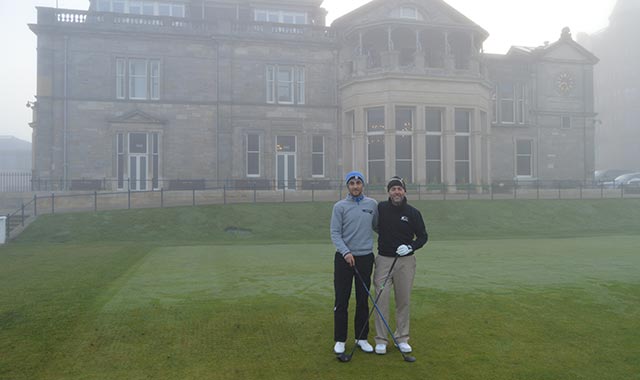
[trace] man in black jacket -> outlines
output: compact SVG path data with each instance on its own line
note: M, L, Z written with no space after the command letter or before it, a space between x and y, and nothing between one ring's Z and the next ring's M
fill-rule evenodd
M396 329L394 334L400 350L405 353L413 351L408 342L409 338L410 296L416 269L416 260L414 252L425 245L428 239L428 234L421 213L415 208L409 205L405 196L406 186L403 179L399 177L392 177L387 184L389 199L378 204L378 253L375 262L374 284L379 294L378 306L384 316L385 320L389 322L389 299L390 293L386 288L393 284L396 307ZM376 340L375 353L385 355L388 342L388 333L385 325L380 316L376 314L375 322L376 332ZM397 261L390 272L397 255Z

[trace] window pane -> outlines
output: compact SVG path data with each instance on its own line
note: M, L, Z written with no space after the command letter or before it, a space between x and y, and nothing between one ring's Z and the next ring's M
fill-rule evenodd
M125 99L126 77L126 64L124 59L116 59L116 97L119 99Z
M455 157L456 161L469 160L469 137L465 136L455 136Z
M305 104L305 69L302 67L296 67L296 104Z
M397 131L412 131L413 115L413 109L409 108L402 108L398 107L400 108L396 108L396 123L395 127Z
M259 175L259 153L248 153L247 156L247 175Z
M468 184L469 182L469 162L456 162L455 166L456 184Z
M384 183L385 179L385 165L384 161L370 161L368 167L369 183L374 184L380 184Z
M109 12L110 10L110 1L108 0L99 0L98 2L97 9L98 11L103 12Z
M147 188L147 182L146 184L147 178L147 170L146 156L143 156L139 158L140 162L140 171L139 175L140 185L139 190L146 190Z
M129 153L147 153L147 135L143 133L131 133L129 136Z
M466 110L461 110L455 109L455 132L468 133L470 130L470 111Z
M147 66L145 60L130 60L129 65L130 98L135 99L147 99Z
M366 110L367 116L367 131L372 132L378 132L384 131L385 127L385 115L383 107L379 107Z
M430 161L426 163L427 184L428 183L441 183L441 165L440 161Z
M412 160L412 137L403 135L396 135L396 159L405 159Z
M293 74L291 68L284 67L282 68L278 68L277 79L278 83L277 87L278 101L280 102L289 103L293 102Z
M259 135L255 134L250 134L248 135L247 136L247 147L248 151L253 152L258 152L259 150Z
M531 158L528 154L524 156L518 156L517 159L517 175L520 176L530 176L532 175L531 170Z
M142 12L145 15L154 15L154 4L151 2L146 1L143 3Z
M315 153L323 153L324 151L324 137L322 136L313 136L312 143L312 152Z
M501 102L501 121L504 122L509 123L513 123L514 121L514 104L513 100L507 100L503 99Z
M412 162L410 161L396 161L396 175L404 179L406 183L411 183L413 182L412 177Z
M267 20L267 13L264 11L260 10L256 10L254 14L254 20L258 22L266 22Z
M384 135L378 136L368 136L368 156L369 160L385 160L385 156Z
M442 132L442 111L439 109L431 108L427 108L425 116L426 120L426 130L430 132Z
M441 160L441 136L426 135L426 160Z
M159 61L155 60L150 62L151 70L151 99L160 99L159 93L160 83L159 85L160 79L160 65Z
M516 145L517 143L516 149L517 147L517 154L520 155L527 154L531 154L532 151L531 146L531 141L529 140L517 140Z
M139 1L131 1L133 0L129 1L129 13L134 14L142 14L142 3Z
M125 11L125 1L123 0L112 0L112 7L113 12L118 13L124 13Z
M158 4L158 14L161 16L171 16L171 5L169 4Z
M295 140L295 136L277 136L276 148L278 152L294 152L296 151Z
M324 175L324 155L319 153L316 153L312 154L312 175L316 176L320 176Z

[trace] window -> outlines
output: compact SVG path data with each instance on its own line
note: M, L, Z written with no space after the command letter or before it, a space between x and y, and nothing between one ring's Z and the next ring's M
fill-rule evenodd
M418 13L416 8L414 7L401 7L400 10L400 18L417 19L418 17Z
M159 169L159 133L152 133L152 174L151 172L152 178L152 185L154 189L159 189L159 178L160 174Z
M514 98L515 92L513 83L507 82L501 84L500 88L500 92L501 122L506 123L515 123L515 103Z
M185 17L185 5L181 3L162 2L158 1L144 0L98 0L97 5L97 10L100 12L126 13L139 15Z
M532 170L532 140L516 140L516 176L521 177L530 177L533 175Z
M122 99L145 100L156 100L160 99L160 60L134 59L116 58L116 99Z
M561 119L561 128L564 129L570 129L571 127L571 117L569 116L562 116Z
M124 142L124 133L117 133L117 139L116 143L117 147L117 189L124 189L124 165L125 161Z
M324 136L312 136L312 177L324 177Z
M426 174L427 184L438 184L442 182L442 163L441 147L442 125L442 110L437 108L426 108L425 112L426 132L426 139L425 143L426 151Z
M368 170L369 182L375 184L385 183L385 138L384 134L385 126L385 112L384 107L376 107L365 110L367 127L368 143Z
M303 25L308 23L307 18L307 14L303 12L297 12L274 10L269 10L259 9L254 11L254 21L261 22L285 23L288 24L299 24Z
M396 166L396 171L395 175L399 176L409 183L413 181L412 176L412 134L414 114L414 109L409 107L397 107L396 110Z
M497 93L498 89L495 85L491 94L492 110L492 121L493 123L497 123L498 119L498 112Z
M525 116L525 106L526 86L523 84L519 86L519 91L518 93L519 95L517 99L517 123L522 124L524 124L526 119Z
M246 169L247 177L256 177L260 176L260 136L257 134L248 134L246 142L247 151L247 155L246 159L247 165Z
M305 72L304 67L281 65L268 65L266 72L266 97L267 103L290 104L305 104Z
M462 109L456 109L455 112L455 164L455 176L456 184L466 184L470 183L470 133L471 111Z

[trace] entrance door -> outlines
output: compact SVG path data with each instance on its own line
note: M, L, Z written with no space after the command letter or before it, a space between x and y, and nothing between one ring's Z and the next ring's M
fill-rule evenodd
M277 175L277 189L296 190L296 153L295 155L296 147L296 140L295 136L277 136L276 141L277 163L276 173Z
M129 136L129 153L129 173L130 189L133 191L144 191L148 189L147 179L148 181L148 154L147 133L131 133Z
M130 189L133 191L143 191L147 190L147 159L146 155L131 155L129 164L130 182Z

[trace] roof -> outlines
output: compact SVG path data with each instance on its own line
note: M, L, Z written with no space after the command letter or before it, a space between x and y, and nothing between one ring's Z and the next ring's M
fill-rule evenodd
M12 136L2 135L4 136L0 136L0 151L30 151L32 145L30 142L22 140Z
M593 64L597 63L599 60L596 56L573 39L569 28L565 27L562 31L560 39L553 43L536 47L512 46L507 53L507 56L513 56L522 55L529 56L533 58L542 58L554 50L562 46L566 46L567 45L578 51L587 60Z

